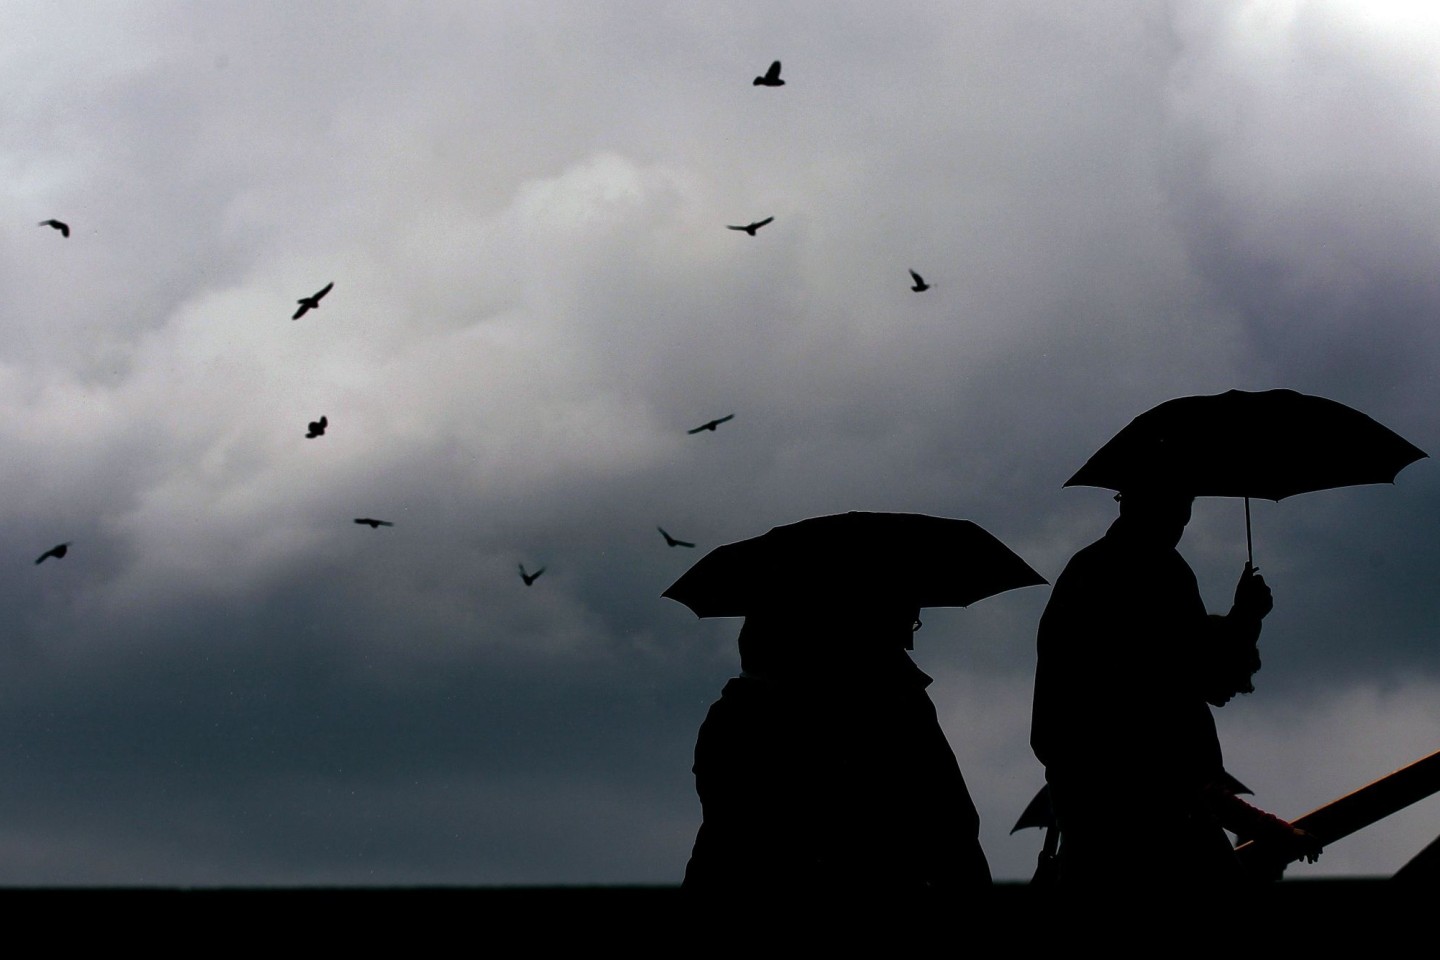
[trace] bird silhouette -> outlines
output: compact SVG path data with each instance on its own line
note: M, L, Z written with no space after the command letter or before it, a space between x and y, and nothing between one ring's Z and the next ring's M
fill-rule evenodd
M317 421L308 422L307 429L306 438L311 439L319 437L324 435L328 424L328 418L324 415Z
M708 431L715 432L718 426L733 419L735 415L731 414L724 417L712 420L695 428L688 430L686 434L697 434L704 431Z
M40 555L34 562L37 565L52 557L59 559L66 556L70 542L65 542L51 548Z
M911 268L910 273L914 281L914 285L910 288L915 292L923 292L931 288L933 284L927 284L921 276Z
M527 587L531 586L535 580L539 578L544 573L546 568L542 567L538 569L532 574L527 574L523 564L519 564L519 571L522 579Z
M763 220L757 221L744 226L732 225L727 225L728 229L745 232L752 237L756 236L758 229L772 222L775 218L772 216Z
M753 80L753 85L760 86L778 87L784 85L785 81L780 79L781 62L777 60L771 64L767 72L763 76L757 77Z
M49 226L60 232L64 238L68 238L70 234L70 229L67 223L54 219L49 219L36 224L43 226Z
M372 518L355 518L353 523L367 525L373 529L377 529L382 526L389 527L394 526L393 522L386 521Z
M657 530L661 533L665 540L667 546L672 547L678 546L691 548L696 547L694 543L680 540L673 537L669 534L664 529L657 526Z
M312 309L318 309L320 300L333 288L334 282L332 281L312 296L302 298L297 301L299 308L292 317L292 320L297 320L307 312Z

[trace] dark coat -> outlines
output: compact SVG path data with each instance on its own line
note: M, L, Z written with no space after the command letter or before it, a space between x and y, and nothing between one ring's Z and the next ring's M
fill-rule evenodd
M1207 616L1193 572L1177 551L1131 534L1123 517L1100 540L1077 553L1058 579L1040 623L1031 744L1045 770L1062 836L1061 878L1139 883L1152 877L1158 864L1188 879L1237 875L1238 868L1205 791L1223 777L1222 755L1212 716L1202 692L1219 633L1258 633L1258 622Z
M903 664L896 669L844 677L770 679L742 676L729 681L701 727L695 753L694 771L704 817L685 876L686 889L725 893L882 891L897 892L990 883L989 868L978 841L978 815L925 687L931 680L898 651Z

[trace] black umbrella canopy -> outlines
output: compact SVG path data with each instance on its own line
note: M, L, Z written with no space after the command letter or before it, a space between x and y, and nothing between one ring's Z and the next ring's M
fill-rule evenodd
M839 611L962 606L1010 589L1048 582L999 540L971 521L918 514L853 512L809 519L772 529L767 534L714 548L661 595L685 604L700 618L749 616L759 612L813 605Z
M1278 501L1291 495L1344 486L1392 482L1402 468L1428 455L1362 412L1325 398L1279 389L1260 392L1230 391L1219 395L1184 397L1168 401L1138 416L1098 451L1064 485L1093 486L1119 490L1164 486L1198 496L1254 497Z

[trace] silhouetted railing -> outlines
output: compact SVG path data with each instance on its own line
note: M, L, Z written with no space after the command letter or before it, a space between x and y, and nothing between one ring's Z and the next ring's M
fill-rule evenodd
M1292 821L1294 825L1312 834L1328 845L1440 791L1440 750ZM1248 842L1237 848L1237 854L1249 869L1263 872L1268 866L1281 871L1289 860L1272 846L1259 842Z

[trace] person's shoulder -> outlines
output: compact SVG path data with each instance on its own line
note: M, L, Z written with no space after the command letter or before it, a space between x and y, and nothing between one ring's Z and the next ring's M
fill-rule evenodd
M729 679L722 689L721 696L744 696L746 692L755 688L757 678L741 675Z
M720 698L712 706L712 713L717 709L721 711L744 711L789 709L797 705L805 705L819 698L824 691L815 685L798 679L746 675L730 678L722 689Z
M1120 552L1121 545L1116 537L1108 534L1103 536L1077 551L1071 558L1070 564L1073 565L1078 563L1082 565L1088 562Z
M1158 556L1155 561L1156 571L1162 571L1169 576L1182 579L1192 585L1198 583L1192 567L1176 547L1164 552L1163 556Z
M1058 588L1060 580L1082 578L1087 572L1112 565L1119 556L1120 551L1115 540L1107 535L1082 548L1071 557L1062 571L1056 585Z

